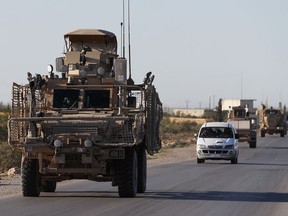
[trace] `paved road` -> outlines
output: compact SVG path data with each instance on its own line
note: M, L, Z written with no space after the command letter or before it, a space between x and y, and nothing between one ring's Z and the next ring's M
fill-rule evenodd
M69 181L60 183L55 193L43 193L37 198L25 198L21 196L16 196L0 199L0 215L20 215L24 216L39 215L71 215L83 216L96 215L139 216L145 215L186 216L191 215L220 216L227 215L280 216L288 215L288 137L282 138L276 135L258 139L257 149L249 149L248 143L240 143L239 164L232 164L228 161L207 161L203 164L197 164L195 159L183 162L152 167L148 168L148 189L145 194L141 194L134 198L118 198L117 188L111 187L110 183L101 183L85 181Z

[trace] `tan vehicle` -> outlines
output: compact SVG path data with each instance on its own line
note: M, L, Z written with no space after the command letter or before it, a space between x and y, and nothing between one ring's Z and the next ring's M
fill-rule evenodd
M287 134L286 119L286 113L285 109L283 112L281 109L268 108L268 109L264 106L263 105L259 113L260 123L260 129L261 137L265 137L265 135L266 133L271 135L274 134L280 134L281 137L283 137Z
M154 75L148 72L142 84L135 84L131 77L127 78L126 71L127 59L118 57L116 36L112 33L104 30L88 29L84 30L77 30L64 36L66 47L65 56L56 59L56 70L60 75L54 73L52 65L48 65L49 75L44 76L28 74L28 85L13 84L12 112L8 124L8 142L15 149L22 152L22 186L23 196L39 197L41 191L46 192L55 192L57 182L73 179L86 179L99 182L106 181L112 182L112 186L118 186L119 197L134 197L138 193L144 193L146 189L147 163L146 151L151 156L161 148L161 142L159 136L159 128L162 117L162 105L153 83Z
M239 134L239 142L248 142L250 148L256 148L257 142L256 122L256 118L250 117L249 114L248 110L247 110L243 107L232 107L232 109L228 117L227 123L228 122L229 122L233 124L236 129L238 134Z

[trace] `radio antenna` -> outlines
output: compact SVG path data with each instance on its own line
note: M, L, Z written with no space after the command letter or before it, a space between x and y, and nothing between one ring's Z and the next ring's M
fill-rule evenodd
M121 22L121 57L123 57L123 22Z
M134 83L133 79L131 77L131 47L130 32L131 32L130 29L130 0L128 0L128 40L129 46L128 44L129 60L129 78L127 82L128 85L133 85Z
M125 0L123 0L123 23L122 21L123 29L123 39L122 37L123 41L123 50L122 57L125 58Z

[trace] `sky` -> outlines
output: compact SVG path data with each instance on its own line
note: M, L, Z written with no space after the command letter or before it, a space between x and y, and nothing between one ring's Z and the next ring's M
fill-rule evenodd
M263 103L277 107L280 101L284 105L288 105L288 6L288 1L283 0L146 0L130 0L130 25L131 65L132 77L136 83L142 83L147 72L151 71L155 76L154 83L164 107L175 108L214 108L217 104L219 99L255 99L254 106L258 107ZM0 57L1 61L0 102L11 103L11 83L27 84L27 72L42 74L47 74L47 64L55 65L55 58L63 56L64 41L63 35L74 30L83 28L102 29L114 32L118 39L118 53L121 54L121 22L123 22L123 0L49 0L11 0L2 2L0 10L1 48ZM128 46L127 0L125 0L125 9L126 51Z

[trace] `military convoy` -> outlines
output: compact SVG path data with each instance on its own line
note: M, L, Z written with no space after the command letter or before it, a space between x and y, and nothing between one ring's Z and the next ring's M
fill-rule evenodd
M268 108L264 105L263 104L261 108L259 111L259 115L260 131L261 137L265 137L266 134L271 134L269 135L276 134L280 134L281 137L283 137L287 134L286 117L286 109L276 109L272 107Z
M162 117L162 105L155 87L153 83L154 77L151 72L147 73L142 84L134 84L131 74L127 78L127 60L117 55L117 40L115 35L108 31L92 29L80 29L64 35L65 45L65 55L56 59L56 69L58 73L54 73L52 64L48 66L48 75L33 74L27 73L28 85L19 85L13 82L11 116L8 123L8 142L16 150L22 152L22 191L24 196L33 197L39 196L41 192L55 192L57 182L73 179L86 179L99 182L108 181L112 182L112 186L118 186L118 193L120 197L135 197L137 193L144 193L146 189L147 165L146 151L150 156L161 149L161 141L159 135L159 128Z
M238 134L239 134L239 142L248 142L250 148L256 148L257 142L257 133L256 128L257 130L257 124L256 117L251 117L248 108L247 108L239 106L237 107L232 107L232 108L228 116L228 118L227 122L229 122L233 124L236 129Z

